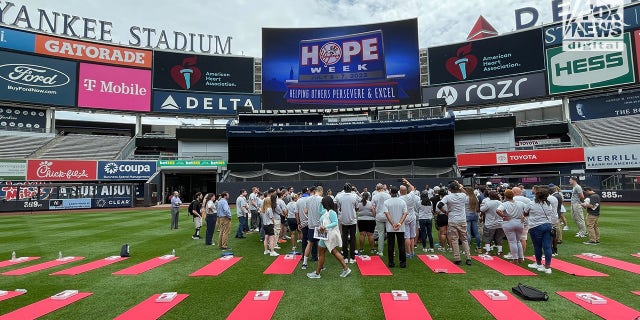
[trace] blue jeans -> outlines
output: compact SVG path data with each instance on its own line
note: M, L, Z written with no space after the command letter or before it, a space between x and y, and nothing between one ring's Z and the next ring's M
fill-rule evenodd
M238 228L236 233L236 237L239 238L244 236L243 232L247 226L247 218L242 216L237 218L239 218L239 223Z
M207 214L205 219L207 227L206 231L205 242L206 245L210 245L212 244L214 232L217 220L217 215L215 214Z
M473 212L466 215L467 225L467 231L468 241L470 245L471 243L471 237L475 238L476 242L476 249L481 248L481 238L479 234L478 221L478 217L477 213Z
M419 219L419 234L423 248L427 248L426 244L426 240L428 236L429 244L429 248L433 249L434 248L434 244L432 234L432 219Z
M536 261L538 265L542 264L541 261L543 250L545 257L545 265L550 266L552 257L551 238L550 232L552 227L550 223L546 223L529 229L529 233L534 247L534 253Z

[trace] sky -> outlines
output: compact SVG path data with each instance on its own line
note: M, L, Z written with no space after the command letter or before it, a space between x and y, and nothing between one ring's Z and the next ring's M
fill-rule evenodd
M265 0L182 0L178 1L156 0L118 0L106 1L84 0L11 0L16 5L5 13L5 21L14 19L20 6L25 5L32 20L37 20L38 8L49 12L57 12L92 19L113 22L112 33L114 42L125 44L132 40L129 29L133 26L144 27L173 32L219 35L222 39L231 36L231 54L261 57L261 28L291 28L341 26L374 23L414 18L418 19L420 48L454 43L464 41L479 15L483 15L500 33L515 31L515 10L524 7L535 7L540 14L538 24L551 22L552 0L447 0L443 1L425 0ZM3 7L7 1L0 1Z

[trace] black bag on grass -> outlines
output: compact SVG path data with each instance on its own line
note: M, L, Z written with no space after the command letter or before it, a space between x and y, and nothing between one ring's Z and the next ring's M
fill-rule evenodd
M547 301L549 298L548 294L536 288L519 283L516 287L512 287L512 292L526 300L539 301Z
M129 257L130 255L129 245L128 244L124 244L121 248L120 256L123 257Z

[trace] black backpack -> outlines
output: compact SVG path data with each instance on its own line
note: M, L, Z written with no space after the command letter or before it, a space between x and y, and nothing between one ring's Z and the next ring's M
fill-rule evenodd
M193 200L188 207L188 215L194 216L193 215L193 211L195 208L196 203L198 203L198 201L197 200Z
M123 257L129 257L130 255L130 251L129 246L128 244L124 244L121 248L120 256Z
M512 287L512 292L526 300L539 301L547 301L549 298L548 294L536 288L519 283L516 287Z

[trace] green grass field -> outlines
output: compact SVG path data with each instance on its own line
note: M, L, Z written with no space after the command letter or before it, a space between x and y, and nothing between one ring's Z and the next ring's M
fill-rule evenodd
M262 255L263 249L256 232L248 235L247 239L234 239L231 233L230 244L235 254L244 258L218 277L188 277L191 273L219 257L222 252L217 247L205 246L203 240L192 240L193 225L185 210L181 210L180 230L169 230L169 210L118 211L0 216L0 260L8 260L14 250L18 256L40 256L41 259L0 269L3 272L55 259L60 250L66 256L85 256L84 260L22 276L0 276L0 290L28 289L28 294L0 302L0 314L4 314L67 289L76 289L93 295L52 313L41 319L112 319L155 293L174 291L191 295L166 314L162 319L224 319L249 290L285 290L284 295L274 315L274 319L384 319L379 293L397 289L418 293L432 317L436 319L492 319L491 315L469 294L469 290L494 289L509 290L520 281L552 293L548 302L524 302L546 319L598 319L598 317L557 295L554 291L595 291L636 309L640 309L640 297L630 292L640 289L640 275L581 260L572 255L584 252L591 252L639 264L640 259L629 255L640 251L637 226L640 221L640 207L603 206L601 219L602 245L590 246L582 244L583 239L574 238L575 228L565 233L565 243L560 245L558 258L606 273L609 277L581 278L557 271L552 274L527 277L506 277L479 263L463 267L468 273L461 275L434 274L417 258L409 260L407 269L393 268L391 277L362 277L354 264L351 268L354 272L347 278L339 278L340 267L334 258L328 256L327 270L322 274L322 279L308 279L300 268L291 275L265 275L261 274L275 258ZM49 276L50 273L119 253L120 247L125 243L131 244L131 259L75 276ZM170 253L172 249L176 249L177 260L137 276L116 276L111 273L154 257ZM532 246L528 245L527 254L532 255ZM291 244L284 244L282 254ZM234 219L232 230L238 225Z

